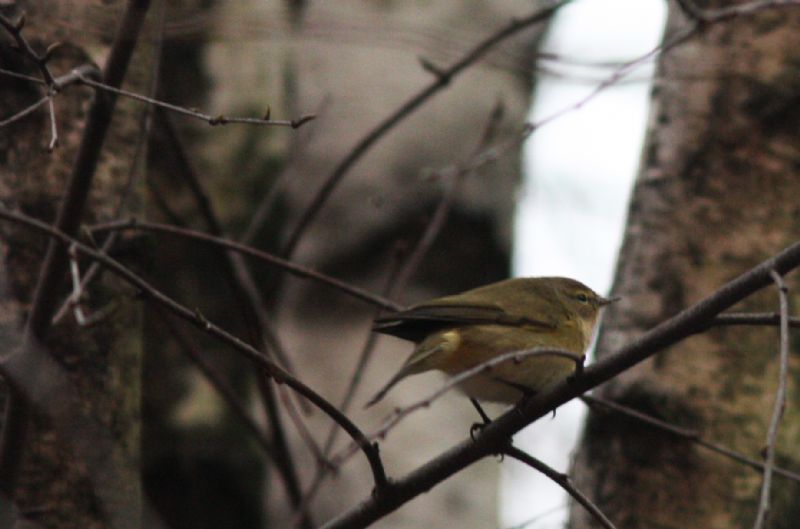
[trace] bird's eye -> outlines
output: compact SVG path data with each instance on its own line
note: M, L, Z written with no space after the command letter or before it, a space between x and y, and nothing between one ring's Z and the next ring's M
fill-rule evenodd
M581 302L583 303L587 303L589 300L588 296L584 293L579 293L576 295L576 299Z

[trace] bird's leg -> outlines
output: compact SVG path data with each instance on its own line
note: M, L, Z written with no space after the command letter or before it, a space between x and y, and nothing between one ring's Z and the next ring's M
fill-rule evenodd
M474 442L475 438L475 435L489 425L492 421L483 409L477 399L471 397L470 400L473 405L482 419L482 423L473 423L470 429L470 436Z
M537 391L530 388L524 385L513 382L499 378L495 378L496 381L500 382L520 391L522 395L520 399L515 406L515 410L519 410L519 406L527 401L537 395ZM553 412L553 416L555 416L555 409Z
M499 378L495 377L494 380L509 386L521 392L522 396L520 401L534 397L538 392L524 385Z

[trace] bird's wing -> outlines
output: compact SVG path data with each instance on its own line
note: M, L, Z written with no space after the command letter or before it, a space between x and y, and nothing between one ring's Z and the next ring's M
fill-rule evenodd
M499 306L491 304L474 304L437 302L418 305L407 310L395 313L376 319L372 330L382 333L396 336L400 338L418 342L431 333L444 328L465 325L488 324L499 325L539 327L543 329L554 329L556 325L552 322L536 320L526 317L508 313Z

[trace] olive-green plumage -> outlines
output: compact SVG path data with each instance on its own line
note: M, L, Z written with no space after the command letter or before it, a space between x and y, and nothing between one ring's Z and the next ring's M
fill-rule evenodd
M559 277L509 279L457 294L432 300L376 320L374 330L416 342L416 348L398 372L369 402L367 407L381 400L392 387L406 376L435 369L454 376L501 354L541 347L560 349L582 355L589 345L600 308L610 302L576 280ZM458 387L469 396L481 400L514 403L522 396L522 388L535 392L564 378L574 371L575 363L568 358L544 355L530 357L517 362L511 360L497 365L490 370L465 380Z

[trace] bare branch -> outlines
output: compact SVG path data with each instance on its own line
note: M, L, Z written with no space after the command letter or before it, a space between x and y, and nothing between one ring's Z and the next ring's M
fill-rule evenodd
M197 368L227 404L229 408L240 420L253 437L259 446L261 446L267 456L273 459L276 457L276 452L262 430L251 417L244 405L236 395L233 390L211 363L200 354L194 344L192 344L189 337L174 323L170 317L165 317L158 320L161 324L165 326L178 343L180 349L184 354Z
M278 383L289 386L319 408L342 427L357 443L367 458L374 476L376 490L381 490L388 485L384 469L376 447L372 445L363 433L350 419L324 398L259 351L206 319L197 311L193 311L170 298L112 258L83 244L50 225L22 214L9 211L0 205L0 217L29 227L48 236L61 245L74 245L79 253L98 262L126 282L138 288L145 297L161 305L176 315L202 329L210 335L229 345L257 364Z
M591 514L601 525L607 529L617 529L614 525L594 503L590 500L573 485L568 475L559 472L538 459L510 444L501 452L531 467L545 475L561 487Z
M311 269L296 264L263 251L226 239L217 237L193 230L162 224L140 221L132 219L127 221L120 221L92 226L90 230L94 232L133 230L148 231L167 233L216 245L250 256L272 265L280 267L297 276L314 280L332 287L360 300L385 309L395 311L400 309L399 305L367 291Z
M763 476L758 508L753 528L760 529L764 528L769 511L772 476L775 464L775 450L780 423L782 419L786 404L786 391L789 368L789 334L788 330L789 306L787 293L788 289L781 275L776 270L771 270L770 275L777 287L778 291L781 322L779 336L779 375L772 415L769 425L765 450Z
M51 139L48 145L48 151L52 152L58 144L59 140L55 111L55 107L53 97L49 97L48 100L48 105L50 121L51 133Z
M4 127L16 121L17 121L30 114L51 100L51 96L47 95L41 98L32 104L0 122L0 128Z
M240 254L232 252L221 246L214 246L212 249L221 262L222 273L231 288L235 307L239 310L251 337L252 343L268 345L267 349L289 373L295 374L288 356L266 317L267 310L258 288ZM209 232L220 238L224 237L224 231L208 194L196 172L192 162L170 117L164 109L155 107L155 117L166 138L167 147L172 151L178 166L178 173L189 189ZM270 426L273 439L274 461L286 487L289 500L296 509L302 500L300 482L286 435L280 412L276 402L277 396L268 383L258 380L259 394ZM291 399L295 394L288 391L288 398L284 399L290 418L314 453L318 448L307 432L306 428ZM287 394L285 387L277 387L278 393ZM305 518L304 525L311 527L310 518Z
M73 292L69 299L69 303L72 307L76 322L81 326L85 326L86 319L80 306L82 295L82 291L79 267L77 260L77 253L74 245L70 245L68 252L70 265L70 274L72 282Z
M446 393L463 382L480 374L489 372L499 365L508 362L519 363L528 358L540 356L553 356L565 358L575 362L576 368L576 376L582 372L585 356L560 349L537 347L529 350L513 351L499 355L451 377L441 386L427 397L403 408L396 408L380 429L370 435L370 439L385 438L389 431L406 417L417 410L429 407L433 402Z
M39 70L43 81L52 90L58 91L58 86L54 78L47 65L52 50L50 49L43 55L39 55L31 46L29 42L22 35L25 19L23 14L15 24L0 13L0 24L12 37L15 41L20 51L30 60L34 63Z
M741 325L760 326L780 326L782 321L780 313L728 313L721 314L710 321L710 326L737 326ZM788 322L789 326L793 328L800 328L800 318L794 317L789 317Z
M436 70L435 79L418 93L408 100L363 137L327 177L303 214L289 237L280 255L291 258L297 245L307 229L316 217L338 184L360 158L380 139L437 93L447 86L451 80L477 61L496 45L522 30L551 18L562 6L571 0L559 0L544 8L540 9L526 17L514 20L482 41L449 67Z
M298 128L314 119L315 115L304 115L294 120L274 120L266 118L261 118L226 116L222 114L212 115L201 112L199 110L186 108L143 95L119 88L79 75L78 77L81 83L93 88L149 104L179 114L184 115L205 121L211 126L224 125L232 123L289 127L294 129Z
M744 4L734 5L717 9L703 9L696 5L693 0L674 0L681 9L689 18L701 23L708 24L722 21L737 17L750 15L759 11L776 8L796 6L800 6L800 0L760 0Z
M592 410L602 407L624 415L696 444L702 447L757 470L763 471L765 466L762 462L718 444L702 439L697 431L674 425L613 401L590 395L584 395L579 398ZM780 467L775 467L774 472L786 478L800 483L800 474Z
M783 273L800 266L800 243L796 243L726 284L704 299L658 325L618 351L587 367L581 377L559 383L524 402L495 420L483 429L480 436L461 442L403 477L393 481L390 490L384 493L377 492L325 524L324 529L335 529L364 527L397 508L474 462L499 451L511 436L529 424L566 402L692 334L697 327L705 325L713 317L770 283L770 270Z

